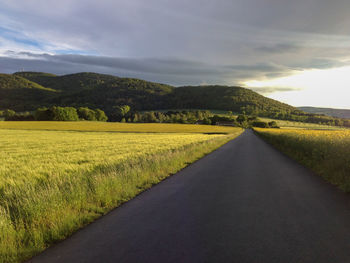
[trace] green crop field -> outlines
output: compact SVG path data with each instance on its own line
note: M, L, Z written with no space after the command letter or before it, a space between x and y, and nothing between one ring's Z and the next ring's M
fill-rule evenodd
M43 250L51 244L68 236L76 230L158 182L237 136L244 130L237 128L233 128L196 125L164 124L119 124L84 122L39 122L1 122L0 127L0 157L2 164L0 168L0 262L19 262Z
M329 131L321 130L282 129L266 129L254 128L255 131L263 138L291 157L313 170L325 179L345 191L350 193L350 130Z
M319 124L313 123L298 122L296 121L278 120L269 118L258 117L263 121L266 122L276 121L277 125L283 129L291 129L289 128L298 129L302 129L321 130L343 130L348 128L344 128L337 126L332 126Z

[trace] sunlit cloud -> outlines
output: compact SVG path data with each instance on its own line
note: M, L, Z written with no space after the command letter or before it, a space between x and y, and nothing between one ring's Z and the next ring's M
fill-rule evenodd
M285 77L259 81L253 80L244 82L245 86L253 89L256 91L264 93L267 91L269 97L286 102L296 106L306 106L304 105L316 106L346 108L350 109L350 66L337 68L320 70L307 70L297 73L296 71L293 75Z

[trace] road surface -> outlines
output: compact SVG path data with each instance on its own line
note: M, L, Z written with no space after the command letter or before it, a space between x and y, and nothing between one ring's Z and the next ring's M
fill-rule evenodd
M64 263L95 262L177 262L218 262L259 263L316 262L343 263L350 262L350 197L338 190L276 150L256 136L252 131L247 131L242 135L200 160L118 208L75 234L66 240L50 248L29 262L60 262Z

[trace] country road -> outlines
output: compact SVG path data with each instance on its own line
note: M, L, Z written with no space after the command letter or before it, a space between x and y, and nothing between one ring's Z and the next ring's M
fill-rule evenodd
M163 263L170 262L209 262L266 263L313 262L345 263L350 262L350 196L341 192L273 148L248 130L239 137L113 211L75 234L66 240L50 248L28 262L70 263L89 262L159 262Z

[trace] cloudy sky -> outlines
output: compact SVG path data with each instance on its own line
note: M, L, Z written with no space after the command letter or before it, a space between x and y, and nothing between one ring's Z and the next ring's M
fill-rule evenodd
M350 108L350 0L218 0L214 1L204 0L93 0L28 0L24 1L0 0L0 72L11 73L21 70L30 71L40 71L61 74L89 71L138 78L175 85L221 84L230 85L241 85L252 89L264 95L298 106L314 106Z

